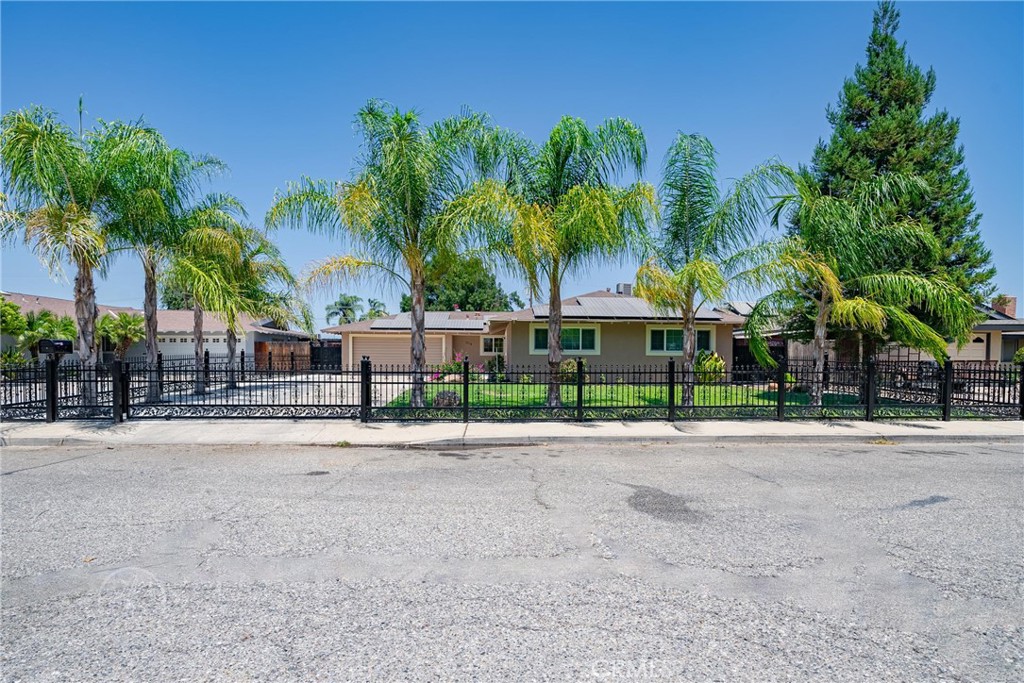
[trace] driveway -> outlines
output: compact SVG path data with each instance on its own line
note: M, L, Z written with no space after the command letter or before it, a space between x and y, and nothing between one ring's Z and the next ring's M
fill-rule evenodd
M443 451L335 448L146 447L6 448L0 478L3 526L2 595L3 680L373 680L796 681L1019 680L1024 676L1022 461L1018 444L900 446L868 445L742 447L606 445Z

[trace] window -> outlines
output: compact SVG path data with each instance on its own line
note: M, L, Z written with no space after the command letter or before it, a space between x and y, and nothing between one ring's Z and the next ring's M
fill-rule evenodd
M683 351L683 334L681 329L651 329L650 346L650 351Z
M500 355L504 354L504 337L482 337L481 339L482 347L481 352L485 355Z
M647 355L676 355L683 353L684 341L683 329L676 327L648 327L647 342ZM712 329L697 329L696 335L695 353L704 350L713 351L713 344Z
M600 354L600 341L599 328L595 326L563 326L561 334L563 352L572 354L595 355ZM548 349L548 329L546 325L536 325L532 328L530 353L535 355L544 354Z

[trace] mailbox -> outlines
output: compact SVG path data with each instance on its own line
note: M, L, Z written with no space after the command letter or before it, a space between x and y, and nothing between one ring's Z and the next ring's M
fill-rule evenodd
M43 339L39 341L39 352L43 354L68 354L73 352L73 346L72 342L68 340L48 339Z

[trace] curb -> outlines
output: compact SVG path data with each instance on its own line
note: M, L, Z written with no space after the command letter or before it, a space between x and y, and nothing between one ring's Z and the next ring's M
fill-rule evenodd
M889 435L879 434L837 435L742 435L698 436L682 434L678 437L606 436L563 436L508 438L472 437L386 443L371 443L351 442L343 447L336 446L335 442L286 441L278 442L201 442L193 445L212 446L263 446L367 448L384 448L430 450L449 448L490 448L577 444L591 444L596 441L603 444L692 445L706 445L722 443L745 444L824 444L846 443L871 444L877 441L885 441L874 445L892 445L922 443L1011 443L1024 444L1024 435L952 435L930 434ZM51 447L72 446L164 446L183 445L170 442L125 441L114 442L72 437L16 437L0 438L0 447L47 446Z
M597 437L555 436L544 438L527 437L519 440L489 438L441 439L432 441L403 444L392 446L415 449L509 447L560 444L586 444L598 441L605 444L624 443L651 445L707 445L719 443L748 444L825 444L844 443L871 444L876 441L885 441L889 443L876 445L893 445L919 443L1015 443L1024 444L1024 436L988 435L899 435L868 434L864 435L763 435L683 436L670 438L658 437L653 438L633 437ZM353 448L360 445L352 443Z

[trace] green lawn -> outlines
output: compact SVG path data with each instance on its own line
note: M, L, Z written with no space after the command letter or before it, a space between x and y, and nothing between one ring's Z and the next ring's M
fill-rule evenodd
M583 403L585 407L668 407L668 391L665 385L589 384L584 387ZM469 389L469 406L482 408L521 408L542 407L546 405L547 386L543 384L494 383L490 384L472 384ZM698 385L695 389L695 406L771 406L777 404L777 393L759 386L724 385ZM432 407L435 395L442 391L453 391L461 400L463 388L461 383L431 383L427 384L426 403ZM824 405L851 405L859 403L857 397L843 394L825 394ZM562 404L568 407L576 405L576 385L562 385L561 390ZM809 401L807 393L786 392L786 405L807 405ZM386 407L400 408L409 406L410 391L406 390L390 401ZM676 405L680 402L681 388L676 386Z

